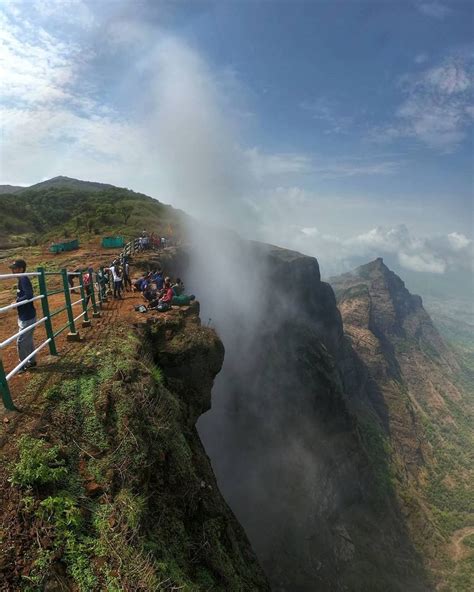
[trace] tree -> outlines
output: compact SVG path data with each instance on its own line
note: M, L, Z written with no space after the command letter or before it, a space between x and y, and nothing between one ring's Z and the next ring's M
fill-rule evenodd
M117 213L122 217L124 224L127 224L130 218L133 211L133 207L131 206L127 206L123 205L118 208Z

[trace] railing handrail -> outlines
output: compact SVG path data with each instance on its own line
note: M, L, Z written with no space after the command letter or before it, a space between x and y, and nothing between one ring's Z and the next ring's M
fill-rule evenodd
M38 277L39 294L31 298L0 307L0 313L7 312L37 301L41 301L42 314L40 318L30 325L16 332L0 343L0 351L16 339L44 324L46 332L46 339L39 344L36 348L10 371L6 373L0 357L0 396L6 409L11 410L18 410L15 406L11 397L8 382L15 375L41 350L48 345L51 355L57 355L55 339L60 333L69 328L68 339L80 337L75 327L75 322L83 318L82 327L90 326L88 312L91 311L94 318L100 316L99 308L106 299L105 295L100 294L99 282L97 280L98 272L91 267L84 271L68 271L64 269L57 271L46 271L41 266L34 272L0 274L0 280L17 279L23 277ZM51 312L49 308L48 297L60 294L64 294L65 305ZM68 322L55 332L51 321L57 314L67 311ZM48 290L46 278L55 275L62 276L62 288ZM81 294L78 300L71 302L70 294L74 289L79 289ZM70 287L69 280L71 276L79 278L79 285ZM82 303L82 311L76 317L73 313L73 307ZM85 287L83 279L85 273L91 274L91 281ZM97 300L95 290L99 290Z
M0 313L2 313L12 309L17 308L24 305L41 299L45 296L41 294L41 295L36 296L31 299L27 300L25 300L13 303L4 307L0 308Z
M5 377L6 381L13 377L24 365L28 363L30 359L34 356L44 347L50 343L52 339L49 338L43 342L30 354L25 358L11 371Z
M0 349L2 349L7 345L13 341L18 337L32 330L37 326L38 326L43 323L47 320L46 316L36 322L19 331L2 342L0 344Z
M0 280L7 279L17 278L22 277L27 277L38 276L41 274L38 272L24 272L15 274L14 273L8 274L0 274Z
M95 271L95 282L94 278L94 269L90 267L78 272L65 269L58 271L47 271L42 267L38 267L36 272L0 274L0 280L17 279L23 277L37 277L40 294L30 299L10 304L0 308L0 313L6 312L36 301L41 301L43 316L32 324L16 333L0 343L0 350L22 335L44 323L47 337L42 343L7 374L4 369L2 361L0 356L0 395L6 409L18 411L13 402L7 382L20 371L36 353L48 345L51 355L57 355L55 338L69 327L70 332L67 339L78 338L80 334L76 331L75 322L84 316L82 326L89 326L91 322L87 312L92 309L94 318L100 316L99 309L107 298L104 289L104 282L98 281L98 271ZM58 295L56 294L64 293L65 306L50 313L48 296ZM140 238L137 237L129 241L117 257L121 259L137 250L140 244ZM62 276L62 289L48 291L46 277L55 275ZM66 310L68 322L54 333L52 322L53 317ZM71 303L71 291L79 289L81 296L77 301ZM79 285L70 287L69 280L70 276L79 278ZM82 303L82 312L74 317L73 307ZM84 273L92 274L90 283L86 286L83 281ZM153 241L148 240L147 244L153 248L156 246ZM102 275L104 268L99 268ZM98 296L97 301L95 292L96 288Z

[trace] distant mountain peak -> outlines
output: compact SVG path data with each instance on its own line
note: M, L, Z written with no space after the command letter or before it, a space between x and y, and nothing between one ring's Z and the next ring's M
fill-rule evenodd
M382 257L377 257L376 259L366 264L360 266L355 269L353 273L363 276L367 273L373 272L377 272L385 274L390 274L394 273L387 267Z
M78 189L82 189L90 191L97 191L113 187L112 185L104 183L85 181L66 176L60 175L38 183L27 188L35 190L50 187L73 187Z
M383 335L390 339L396 337L424 341L440 353L445 351L445 347L428 314L424 309L421 297L410 293L401 278L383 263L383 259L379 257L373 261L359 267L353 271L330 279L330 283L334 290L340 307L348 322L355 323L355 319L379 336Z

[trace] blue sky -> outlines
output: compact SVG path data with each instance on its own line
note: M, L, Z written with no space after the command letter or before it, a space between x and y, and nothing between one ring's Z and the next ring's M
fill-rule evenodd
M319 257L334 269L350 265L352 255L390 254L407 269L441 274L471 259L473 226L472 127L474 116L473 83L473 9L471 3L445 0L274 2L270 1L160 2L57 0L46 2L5 1L1 6L3 41L1 183L28 184L59 174L124 185L240 230L244 234L296 248Z

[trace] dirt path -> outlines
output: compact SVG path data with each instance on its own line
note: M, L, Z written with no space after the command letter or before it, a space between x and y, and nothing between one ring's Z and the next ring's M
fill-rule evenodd
M36 370L14 376L9 383L12 399L22 413L5 411L0 400L0 465L8 455L18 436L23 433L33 433L41 423L44 406L43 393L55 382L66 378L77 371L89 348L96 347L101 341L105 342L108 334L119 322L133 323L140 314L134 311L135 305L144 303L142 295L137 293L125 292L123 301L110 299L104 306L99 319L92 319L91 328L82 328L79 322L77 326L82 338L81 342L67 342L65 331L55 340L59 356L50 356L46 347L38 355L38 366ZM85 263L92 266L109 265L109 261L119 252L101 249L97 244L87 244L79 250L53 257L45 248L23 249L21 253L32 270L39 265L49 265L55 270L64 267L71 269ZM0 341L13 334L17 329L15 314L2 314L0 320ZM16 343L12 343L1 351L3 364L7 372L17 364ZM0 306L7 304L13 300L15 292L10 282L0 282ZM132 257L132 277L140 275L139 263L150 259L150 252ZM64 296L60 294L49 298L51 311L64 305ZM0 273L9 273L7 262L21 254L10 252L0 263ZM67 322L66 312L55 316L54 323L55 330ZM35 342L39 343L45 339L45 329L41 325L35 332ZM48 285L49 289L60 287L59 280L53 276ZM154 259L158 255L153 253Z
M474 526L468 526L470 527L465 527L454 532L452 536L451 543L451 554L452 558L456 563L460 561L470 554L474 552L474 550L464 545L463 544L464 539L471 535L474 535Z
M0 403L0 448L2 455L7 454L7 450L19 434L35 432L35 426L41 422L44 400L43 393L55 382L76 373L89 349L105 341L109 332L115 329L118 319L124 320L135 315L134 306L142 301L141 295L127 294L124 300L112 300L105 304L100 318L92 320L91 328L78 328L82 338L80 342L67 342L65 334L57 342L59 356L50 356L42 351L38 357L38 368L25 374L15 376L9 384L13 400L22 413L6 411Z

